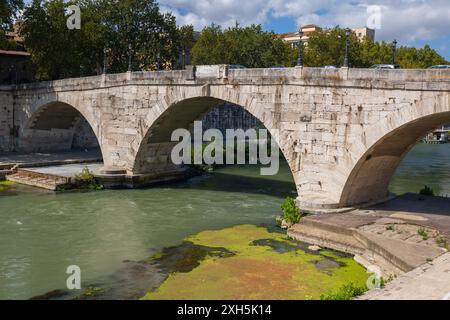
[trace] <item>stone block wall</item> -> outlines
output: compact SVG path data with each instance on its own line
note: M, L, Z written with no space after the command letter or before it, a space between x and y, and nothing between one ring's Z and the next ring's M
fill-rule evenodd
M74 131L71 148L74 149L87 149L87 150L99 148L99 143L95 134L89 124L85 118L81 117L75 126Z
M13 139L12 135L13 131L13 116L14 118L13 111L13 96L10 92L2 91L0 89L0 153L2 153L10 151L12 147Z
M224 103L216 107L203 117L202 122L203 126L203 130L214 129L218 129L225 134L226 129L241 129L246 130L255 128L264 128L264 125L256 118L250 113L240 106L229 103Z

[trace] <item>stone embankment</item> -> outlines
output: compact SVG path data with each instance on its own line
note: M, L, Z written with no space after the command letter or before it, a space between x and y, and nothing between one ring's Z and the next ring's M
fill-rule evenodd
M411 194L408 194L372 208L337 214L324 214L306 217L299 223L289 229L288 234L298 240L350 253L355 255L355 259L366 267L375 268L381 271L382 276L386 279L402 276L402 284L412 277L419 277L426 278L422 269L429 269L428 264L439 265L449 260L441 257L448 251L448 245L450 237L450 212L446 209L450 207L450 198L428 197ZM447 273L442 279L448 279L444 286L450 287L450 278ZM449 272L450 267L447 263L448 268L443 268Z

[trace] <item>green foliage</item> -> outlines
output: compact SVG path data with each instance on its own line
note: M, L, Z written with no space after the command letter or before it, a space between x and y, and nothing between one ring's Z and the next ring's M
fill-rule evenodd
M423 189L420 190L419 194L421 195L430 196L434 196L434 192L433 189L428 186L425 185Z
M299 208L297 208L294 198L288 197L285 201L281 206L281 207L283 214L283 218L288 224L292 225L299 222L303 215Z
M93 75L102 73L104 58L104 48L107 48L107 69L109 73L124 72L128 70L129 45L131 45L131 51L133 70L153 70L157 68L170 68L177 62L181 40L174 16L168 13L163 14L159 10L158 4L153 0L126 0L122 1L112 0L74 0L67 2L60 0L34 0L26 8L23 18L22 34L28 49L32 54L32 58L37 70L36 77L41 80ZM77 4L80 8L82 13L81 30L69 30L66 25L67 19L64 12L70 4Z
M423 240L428 240L429 237L426 228L422 227L421 226L418 230L418 235L422 237Z
M237 64L252 68L270 67L280 65L291 66L292 49L280 39L272 32L265 32L260 25L253 25L246 27L237 26L223 30L220 26L214 25L204 28L191 53L192 57L192 64Z
M447 238L443 236L440 236L436 238L436 244L440 247L444 248L448 250L449 248L449 246Z
M327 31L325 30L313 32L308 42L308 44L305 48L304 61L306 66L315 67L320 67L327 65L342 66L344 62L346 35L346 30L337 27ZM360 64L359 59L360 43L355 34L352 33L350 37L350 61L353 67Z
M367 288L354 285L355 284L351 283L343 286L339 289L337 291L326 294L322 294L320 298L320 300L350 300L363 294L367 291Z
M86 188L90 190L101 190L105 188L100 184L98 184L94 176L90 170L86 167L84 167L80 174L76 175L75 178L77 182L81 188Z
M15 18L17 17L19 11L23 8L24 4L24 0L1 0L0 3L0 28L5 29L11 29Z
M305 65L311 67L320 67L326 65L343 66L345 51L345 30L341 28L336 27L330 30L317 31L312 34L305 49ZM392 63L393 53L393 47L391 43L381 42L374 42L367 37L361 41L357 39L356 35L352 33L350 37L350 63L351 67L359 68L365 68L375 64L388 64ZM450 63L427 45L422 48L407 47L403 46L397 49L396 54L396 62L403 68L426 68L434 65Z

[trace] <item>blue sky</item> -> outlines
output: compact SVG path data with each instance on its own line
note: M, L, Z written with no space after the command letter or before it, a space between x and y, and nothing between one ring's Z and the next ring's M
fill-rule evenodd
M204 26L214 23L227 27L233 25L238 21L242 26L254 23L263 25L266 30L272 30L278 33L291 32L297 30L299 26L312 23L325 27L332 27L338 25L345 27L353 27L372 26L376 28L376 40L391 41L396 38L402 45L422 46L428 43L450 62L450 0L296 0L158 0L163 11L171 11L177 18L178 24L193 24L197 30L201 30Z

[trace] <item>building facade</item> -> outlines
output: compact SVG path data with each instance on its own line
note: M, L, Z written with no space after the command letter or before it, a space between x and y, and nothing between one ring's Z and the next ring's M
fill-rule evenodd
M319 31L328 30L322 28L319 26L313 24L309 24L302 27L301 29L303 33L301 40L306 46L311 36L314 32ZM352 32L356 35L361 42L366 36L373 41L375 41L375 30L365 27L361 28L351 28ZM278 35L284 42L289 44L293 47L297 46L300 40L299 32L292 32Z
M0 84L9 84L29 82L34 79L30 61L31 54L26 51L22 36L21 38L16 30L11 32L9 31L5 32L5 37L8 45L4 47L0 47Z

